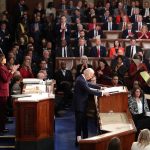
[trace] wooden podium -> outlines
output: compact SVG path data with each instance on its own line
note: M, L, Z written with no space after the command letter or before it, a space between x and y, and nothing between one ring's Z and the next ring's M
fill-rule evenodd
M53 149L53 143L54 123L54 98L38 95L33 97L28 97L22 98L20 101L19 99L15 101L16 111L16 146L17 150L43 150Z
M79 142L80 148L80 150L106 150L108 145L108 143L111 138L116 136L120 138L122 146L122 150L130 150L131 148L132 142L134 142L135 138L135 134L136 130L133 122L132 117L128 109L128 93L124 92L120 93L111 94L110 96L108 96L98 97L97 102L98 118L100 118L99 120L100 128L103 133L103 134L93 137L85 139L83 139Z

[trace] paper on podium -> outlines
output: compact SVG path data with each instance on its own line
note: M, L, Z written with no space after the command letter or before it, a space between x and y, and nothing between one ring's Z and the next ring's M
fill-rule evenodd
M142 71L144 72L140 72L140 74L144 80L149 86L150 84L150 76L147 71Z
M115 87L112 87L104 89L103 92L109 92L110 94L123 92L127 92L127 91L125 86L119 86Z

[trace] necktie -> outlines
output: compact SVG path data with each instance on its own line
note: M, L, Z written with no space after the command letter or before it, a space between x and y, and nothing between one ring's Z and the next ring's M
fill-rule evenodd
M64 57L68 57L66 55L66 48L64 48Z
M131 47L131 53L130 58L133 58L133 48L135 47Z
M83 56L83 47L81 45L80 50L80 57Z
M94 31L94 37L96 37L97 36L96 31L95 29Z
M141 27L141 22L139 22L138 25L138 31L140 31L142 26Z
M100 47L98 47L97 52L97 56L100 57Z

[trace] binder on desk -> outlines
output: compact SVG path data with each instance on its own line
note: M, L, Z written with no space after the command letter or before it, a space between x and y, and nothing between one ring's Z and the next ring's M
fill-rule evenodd
M147 84L149 87L150 85L150 76L148 72L146 71L141 72L140 74L143 79Z

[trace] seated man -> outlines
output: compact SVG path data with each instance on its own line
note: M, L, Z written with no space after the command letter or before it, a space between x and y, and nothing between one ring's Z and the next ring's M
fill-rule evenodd
M70 103L70 101L69 101L72 96L72 91L71 91L73 84L73 77L71 71L66 69L66 62L62 61L60 65L60 69L56 71L55 76L56 83L57 89L57 91L62 91L64 93L63 102L63 106L67 107Z

